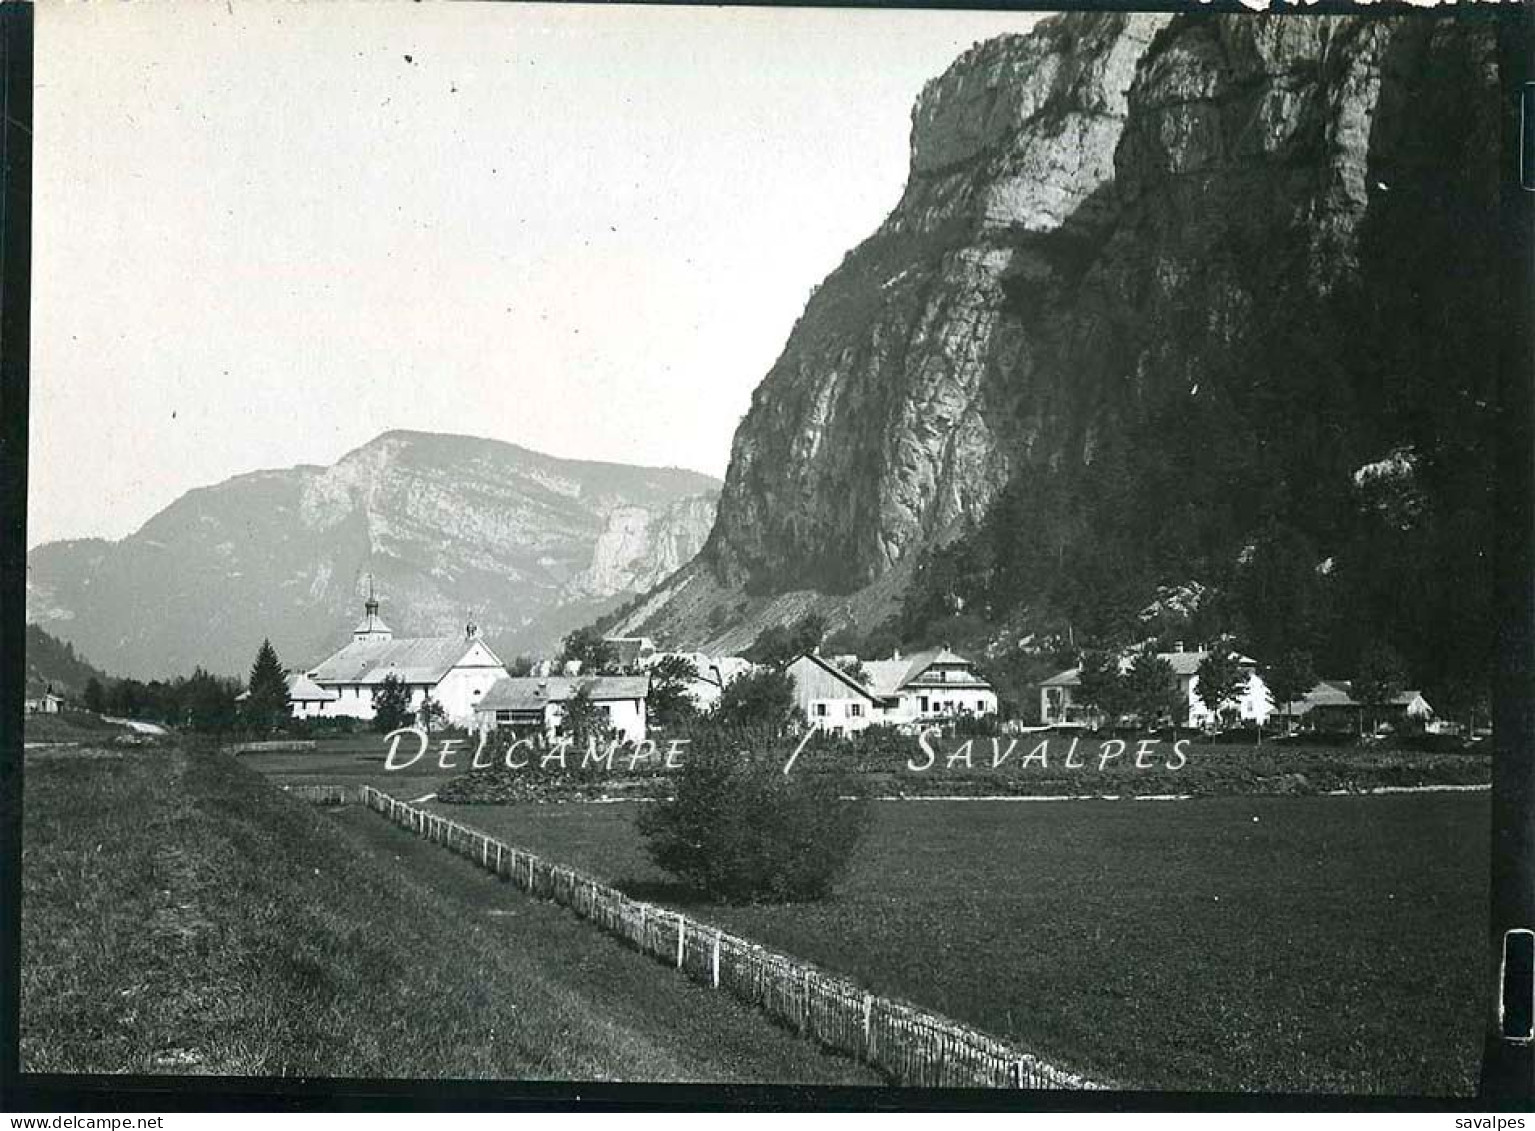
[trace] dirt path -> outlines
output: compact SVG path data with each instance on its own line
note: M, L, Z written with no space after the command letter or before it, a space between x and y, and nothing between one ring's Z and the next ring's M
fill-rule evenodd
M676 1065L673 1079L721 1082L878 1085L882 1079L849 1059L823 1053L813 1044L777 1027L763 1015L728 996L693 983L605 935L558 906L529 898L463 859L403 831L356 805L334 811L335 822L386 866L393 865L461 909L464 930L490 932L512 947L528 947L528 956L539 961L548 979L570 990L594 1016L643 1040L651 1052Z

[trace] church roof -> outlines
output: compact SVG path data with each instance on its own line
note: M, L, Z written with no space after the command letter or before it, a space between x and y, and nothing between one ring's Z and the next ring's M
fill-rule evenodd
M346 645L308 673L310 679L318 684L376 685L393 676L410 684L436 685L478 641L460 636L447 637L409 638L355 641Z
M354 633L377 632L393 632L376 614L367 614L354 629Z

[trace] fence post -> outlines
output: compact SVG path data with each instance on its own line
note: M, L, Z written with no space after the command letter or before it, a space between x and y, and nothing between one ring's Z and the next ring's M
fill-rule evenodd
M866 1062L872 1057L872 1009L873 999L870 993L865 992L863 996L862 1015L863 1055Z
M676 967L680 969L684 966L685 946L686 918L679 913L677 922Z
M1024 1088L1024 1063L1020 1060L1015 1060L1012 1065L1012 1087L1019 1089Z
M722 933L718 928L714 934L712 945L711 964L711 980L712 988L718 989L720 978L720 956Z

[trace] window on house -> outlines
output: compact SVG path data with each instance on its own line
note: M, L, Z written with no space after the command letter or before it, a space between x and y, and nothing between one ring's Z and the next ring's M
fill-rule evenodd
M828 707L826 703L822 702L814 704L814 712L817 717L825 717L828 712Z
M498 723L504 722L508 723L512 721L512 714L511 710L497 710L496 717Z
M848 715L851 717L861 717L863 714L863 704L855 702L848 704Z

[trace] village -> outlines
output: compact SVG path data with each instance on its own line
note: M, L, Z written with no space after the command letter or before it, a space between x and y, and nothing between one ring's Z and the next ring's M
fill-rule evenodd
M778 666L741 656L659 648L649 637L573 633L587 638L580 657L518 659L519 674L496 653L471 620L459 636L398 637L383 618L370 581L363 615L342 647L306 669L284 671L288 717L295 722L375 722L386 698L394 697L388 723L448 728L480 736L503 730L552 742L567 736L566 714L577 697L592 705L607 735L632 746L646 742L658 721L653 691L662 679L690 716L708 717L734 679L779 668L791 683L796 730L846 738L880 727L906 736L980 728L992 734L1167 727L1198 732L1282 727L1336 733L1390 732L1401 727L1435 734L1452 729L1415 688L1387 688L1374 704L1355 697L1351 679L1323 678L1294 700L1276 703L1259 661L1240 653L1177 643L1168 651L1123 650L1113 661L1126 683L1139 664L1150 667L1161 682L1154 718L1130 699L1084 689L1084 666L1079 664L1041 680L1022 709L1007 710L978 662L947 647L877 658L845 653L823 655L816 645ZM1200 674L1216 663L1226 671L1220 699L1201 693ZM65 701L50 688L26 702L29 713L59 712Z
M109 1105L162 1104L183 1076L200 1096L275 1108L403 1105L438 1081L448 1107L605 1107L635 1106L894 1107L1132 1107L1148 1094L1280 1105L1531 1104L1535 1079L1531 714L1515 701L1535 676L1529 515L1506 485L1532 481L1531 421L1516 380L1535 197L1517 190L1529 23L1395 13L950 9L874 12L606 5L21 5L6 129L17 306L15 580L23 708L10 794L16 1067L48 1105L72 1079Z

